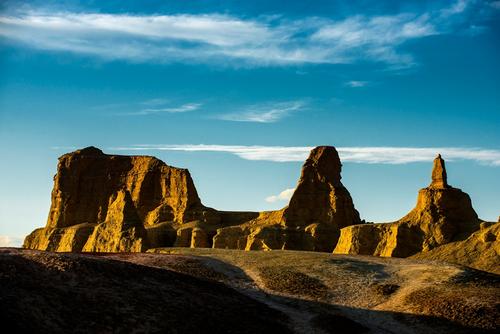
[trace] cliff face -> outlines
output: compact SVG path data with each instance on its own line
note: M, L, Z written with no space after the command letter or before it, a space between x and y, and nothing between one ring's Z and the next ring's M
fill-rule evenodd
M438 246L457 240L463 240L479 227L480 221L472 206L470 197L459 189L447 185L447 175L444 161L439 154L434 161L431 184L426 188L421 189L418 194L417 203L414 209L396 222L383 224L369 224L349 227L342 229L340 239L333 253L344 254L357 254L404 257L412 255L418 252L430 250Z
M220 219L217 212L202 205L188 170L172 167L153 157L143 156L126 156L108 155L96 148L90 147L60 156L52 194L52 201L46 228L36 230L26 238L24 247L36 249L64 251L135 251L144 250L147 243L145 227L154 227L163 222L180 225L193 221L199 221L208 224L217 224Z
M263 213L257 218L242 226L219 229L214 239L214 248L235 248L251 250L289 249L320 251L332 251L336 244L342 227L360 223L359 213L355 209L351 196L341 182L341 164L336 148L329 146L320 146L312 150L302 169L299 181L288 206L281 210Z
M46 227L57 228L66 227L82 223L88 223L97 224L105 220L110 199L118 190L123 189L129 193L139 219L144 221L145 225L151 225L164 221L175 221L181 223L200 218L204 209L199 198L188 170L168 166L161 161L153 157L143 156L127 156L107 155L97 148L91 147L64 155L59 159L58 170L54 180L54 188L52 194L52 202Z
M313 149L303 166L297 186L288 206L280 210L267 212L220 212L202 205L188 170L169 166L154 157L107 155L98 149L91 147L63 155L60 159L52 193L52 202L46 227L34 231L26 237L23 247L42 250L103 252L144 251L149 248L174 246L228 248L251 250L287 249L331 252L343 254L358 254L403 257L426 251L451 242L463 240L479 228L480 222L467 194L448 185L444 160L439 155L434 161L431 185L419 191L416 207L397 222L382 224L362 224L349 193L341 181L341 163L335 147L322 146Z

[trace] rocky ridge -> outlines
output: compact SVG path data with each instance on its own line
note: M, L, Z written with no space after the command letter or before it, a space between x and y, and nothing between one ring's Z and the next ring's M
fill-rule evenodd
M281 249L332 252L339 254L356 254L394 257L423 256L427 253L433 258L450 261L487 269L498 264L500 252L492 241L483 242L482 229L488 225L479 219L467 194L448 184L445 162L440 155L434 160L430 186L419 190L416 207L402 218L392 223L376 224L362 223L348 191L341 182L342 165L335 147L321 146L313 149L303 166L297 186L288 205L281 210L262 212L239 212L217 211L202 204L188 170L169 166L154 157L107 155L97 148L91 147L63 155L60 159L52 193L52 202L46 227L37 229L27 236L24 243L25 248L63 252L142 252L152 248L167 247L215 248L249 250L268 250ZM463 249L471 249L473 254L488 253L490 261L482 264L471 255L463 254ZM487 236L496 235L498 231L492 227Z

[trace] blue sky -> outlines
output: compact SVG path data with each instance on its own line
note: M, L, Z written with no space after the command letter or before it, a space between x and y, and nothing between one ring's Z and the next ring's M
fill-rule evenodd
M447 160L449 183L469 193L479 216L495 222L500 212L500 1L275 1L3 1L0 5L0 182L0 244L15 244L30 231L45 224L50 202L50 192L58 156L73 149L93 145L109 153L154 155L173 166L189 168L205 205L228 210L269 210L285 206L298 178L301 164L311 146L335 145L344 163L343 182L348 188L361 215L365 220L380 222L397 220L414 206L418 189L428 185L432 159L439 152Z

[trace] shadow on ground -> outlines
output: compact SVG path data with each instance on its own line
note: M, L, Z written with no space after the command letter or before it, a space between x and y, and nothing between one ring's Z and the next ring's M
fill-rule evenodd
M373 310L333 305L320 301L325 288L317 279L292 272L283 272L286 279L280 283L270 273L265 291L257 288L253 280L241 268L213 258L176 255L146 254L65 254L9 249L1 249L0 254L0 322L17 332L52 333L83 332L102 333L271 333L489 333L486 326L468 325L442 317ZM263 278L269 269L264 267L258 274ZM315 290L313 295L305 291L313 286ZM363 270L371 270L362 266Z

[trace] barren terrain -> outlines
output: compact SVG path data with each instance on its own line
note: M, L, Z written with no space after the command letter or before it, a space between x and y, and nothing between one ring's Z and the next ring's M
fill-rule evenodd
M1 252L0 299L3 323L12 323L17 329L41 332L90 332L146 332L183 333L256 333L284 333L288 331L298 333L468 333L495 332L500 326L500 276L455 265L425 260L339 255L314 252L280 251L260 252L214 249L165 248L152 250L148 253L67 254L3 248Z

